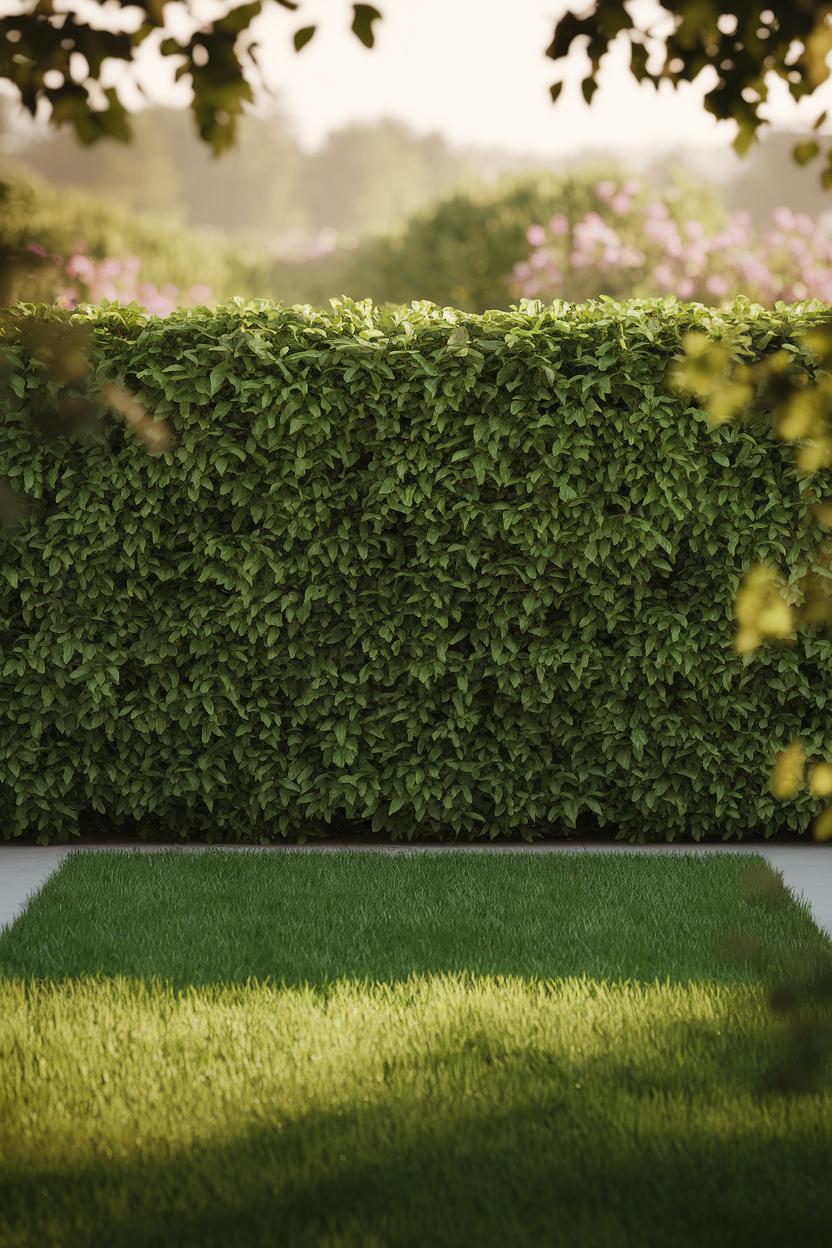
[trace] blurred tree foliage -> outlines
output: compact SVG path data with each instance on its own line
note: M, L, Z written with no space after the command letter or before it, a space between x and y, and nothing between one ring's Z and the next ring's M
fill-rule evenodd
M684 355L675 372L677 386L696 395L715 427L733 421L749 423L762 416L771 421L777 437L794 446L798 471L807 479L803 492L808 496L811 486L807 478L832 466L832 319L826 318L802 334L798 349L775 343L762 358L754 359L726 334L689 333L683 341ZM799 630L811 634L832 624L832 499L822 496L813 508L822 539L802 546L800 562L787 567L764 561L749 568L737 592L735 610L737 625L735 648L740 655L752 655L766 642L792 643ZM781 800L794 799L806 788L816 797L832 798L832 763L826 758L808 758L801 742L796 739L778 755L771 777L772 793ZM832 802L818 816L814 829L817 840L832 840Z
M133 137L129 146L107 141L86 148L70 131L55 132L27 145L21 154L22 164L56 183L86 187L141 212L163 213L191 226L255 233L299 224L297 192L302 155L286 119L278 111L266 116L246 115L239 120L236 144L218 161L195 135L187 111L180 109L150 108L137 113L132 117Z
M440 134L416 135L406 125L387 118L379 122L352 124L332 133L320 151L309 157L302 174L301 197L307 223L314 229L330 227L355 236L392 229L425 204L438 199L465 180L477 177L478 169L475 155L454 151Z
M500 161L500 156L453 148L438 134L418 135L405 125L391 119L348 125L331 133L321 150L306 154L298 145L287 118L278 110L265 115L247 114L240 119L236 145L217 162L194 134L186 110L149 108L133 116L133 137L129 147L107 140L87 147L68 129L44 133L32 128L25 147L10 105L0 100L0 132L6 131L9 167L30 170L57 184L87 189L139 211L163 214L191 226L205 226L257 239L272 248L294 234L311 234L324 229L355 237L394 230L407 217ZM506 153L501 160L507 166L512 158Z
M832 7L823 0L659 0L663 22L628 0L595 0L578 15L569 10L557 23L547 56L557 62L564 60L576 45L585 49L590 63L580 86L588 104L597 90L599 70L613 43L622 40L629 44L631 72L638 82L681 84L694 81L705 70L710 76L704 99L705 108L718 120L733 120L738 127L734 145L740 153L747 151L764 122L771 75L779 78L795 101L811 98L830 77L827 56L832 49ZM806 164L820 154L820 143L811 139L795 145L794 155L799 164ZM832 148L821 177L824 186L832 186ZM551 85L552 100L557 100L564 83L560 80ZM819 105L816 124L819 128L827 118Z
M216 154L232 146L238 138L238 125L245 105L254 101L251 79L257 75L258 48L250 27L264 7L260 0L226 8L220 15L204 19L193 4L177 5L192 20L190 33L171 34L166 25L166 9L171 0L130 0L129 4L110 6L98 0L71 0L58 11L52 0L28 0L22 12L0 17L0 78L16 86L21 102L33 117L44 103L55 125L70 125L82 142L91 144L106 135L124 142L132 136L132 124L116 88L102 86L102 69L106 62L118 61L129 67L145 42L156 46L162 55L176 60L176 77L191 79L192 110L201 137ZM351 4L353 34L368 47L374 43L373 23L380 15L372 5ZM314 26L296 31L294 42L298 52L314 34ZM269 0L287 10L296 11L301 7L297 0Z

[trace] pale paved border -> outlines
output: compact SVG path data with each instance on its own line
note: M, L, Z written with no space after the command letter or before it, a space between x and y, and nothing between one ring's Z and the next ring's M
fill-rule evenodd
M832 845L747 843L711 845L682 844L641 846L621 843L602 844L571 841L539 842L532 844L487 844L459 845L381 844L361 842L320 842L299 846L252 846L152 845L125 842L73 848L67 846L33 847L0 843L0 928L14 920L22 911L27 901L42 885L68 854L86 849L149 852L174 849L180 852L203 852L208 848L231 852L337 852L343 850L395 853L432 852L528 853L579 852L660 854L665 853L741 853L762 854L782 875L786 886L796 895L805 898L819 927L832 937Z

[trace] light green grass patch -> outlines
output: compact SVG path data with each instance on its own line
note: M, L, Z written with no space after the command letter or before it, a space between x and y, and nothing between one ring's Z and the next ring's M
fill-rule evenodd
M821 1243L832 1214L828 1162L832 1133L832 1090L792 1098L768 1091L768 1077L783 1044L765 995L769 979L796 976L829 945L761 861L741 857L466 854L221 854L74 855L0 943L0 1242L15 1245L460 1245L709 1245Z

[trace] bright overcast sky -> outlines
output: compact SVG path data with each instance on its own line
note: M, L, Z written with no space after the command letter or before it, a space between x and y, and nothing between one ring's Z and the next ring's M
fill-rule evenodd
M605 74L605 83L589 109L574 82L553 108L547 91L557 72L543 52L550 42L555 20L566 4L543 0L376 0L385 17L377 26L377 47L366 51L332 14L340 5L324 2L313 5L322 13L322 28L299 56L288 51L279 30L287 24L280 13L268 20L277 37L269 39L269 79L281 87L302 141L312 143L346 118L372 119L387 113L423 131L437 129L454 141L545 153L560 153L590 146L669 144L683 132L690 140L706 139L718 129L702 116L699 92L689 90L683 93L642 91L628 79L622 56Z
M702 85L688 85L679 89L640 87L628 77L625 46L618 47L605 64L600 86L590 108L582 101L577 84L584 57L573 56L568 70L572 80L554 107L547 96L556 68L544 56L557 17L568 7L566 0L375 0L385 17L376 26L376 47L367 51L350 32L351 6L346 0L302 0L296 14L270 3L256 25L267 82L279 94L303 145L314 147L333 129L351 121L396 117L420 132L437 130L456 143L493 146L542 155L573 153L595 147L668 149L678 145L729 144L733 126L715 123L701 107ZM146 46L141 58L141 80L153 100L185 102L186 96L172 88L170 64ZM811 125L819 108L817 100L799 109L777 83L770 114L777 124L794 128ZM321 22L316 36L299 55L292 51L291 36L298 27ZM653 0L635 0L642 13L657 13ZM191 0L208 12L218 9L217 0Z

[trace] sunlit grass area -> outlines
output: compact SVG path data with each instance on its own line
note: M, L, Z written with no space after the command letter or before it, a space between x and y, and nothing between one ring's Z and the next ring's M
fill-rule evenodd
M829 945L760 859L737 857L477 854L222 853L74 854L0 944L0 1244L28 1245L610 1245L823 1243L832 1213L828 1160L832 1136L832 1089L789 1096L770 1089L784 1041L766 997L769 981L797 978Z

